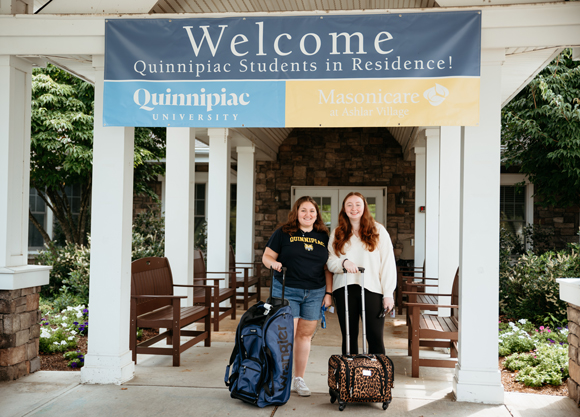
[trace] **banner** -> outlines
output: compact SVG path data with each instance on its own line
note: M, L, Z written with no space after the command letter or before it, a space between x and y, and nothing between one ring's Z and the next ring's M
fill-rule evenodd
M479 11L388 14L161 19L108 19L105 24L105 72L103 117L105 126L240 127L331 127L476 125L479 120L479 89L481 34L481 15Z

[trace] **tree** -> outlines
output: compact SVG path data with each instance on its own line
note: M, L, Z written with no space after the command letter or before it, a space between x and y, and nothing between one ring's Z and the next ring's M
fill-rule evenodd
M92 85L52 65L48 65L46 69L35 69L33 73L32 88L31 149L31 163L30 182L47 206L53 211L55 218L63 233L67 242L78 244L86 243L90 209L90 200L92 181L94 89ZM165 156L165 129L136 128L135 133L135 159L134 188L136 193L158 198L147 183L164 173L164 165L149 161L158 161ZM81 191L81 199L78 216L74 214L65 190L67 186L80 185ZM46 244L51 244L51 238L40 223L29 212L29 218L42 235Z
M505 147L504 162L507 167L515 165L520 167L520 172L526 175L530 182L534 184L535 194L541 197L540 205L564 207L580 204L580 62L571 61L572 52L568 49L563 52L531 81L502 111L502 143Z

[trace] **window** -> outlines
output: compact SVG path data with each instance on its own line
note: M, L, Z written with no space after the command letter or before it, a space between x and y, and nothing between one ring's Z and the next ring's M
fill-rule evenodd
M194 219L194 227L196 231L204 223L206 215L206 209L205 205L206 199L206 183L195 183L195 196Z
M321 214L322 219L325 225L330 229L331 227L331 222L332 218L331 213L331 197L312 197L319 207Z
M521 187L502 185L500 188L500 223L502 227L512 234L523 237L523 230L526 225L526 208L525 187Z
M35 188L31 187L29 194L29 205L30 211L35 219L46 229L47 208L45 203L39 195ZM28 244L29 248L33 250L43 249L44 245L44 240L41 234L31 221L29 219Z

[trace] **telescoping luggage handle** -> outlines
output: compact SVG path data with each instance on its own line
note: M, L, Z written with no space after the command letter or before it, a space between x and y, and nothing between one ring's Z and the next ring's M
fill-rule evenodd
M361 281L362 289L361 287L362 309L362 316L363 338L363 355L367 355L366 329L366 314L365 303L364 280L364 275L365 267L358 267L358 269L361 273ZM347 282L348 274L345 268L343 268L345 276L345 293L346 331L347 335L346 352L346 356L350 355L350 340L349 319L348 296L348 287Z
M271 280L270 287L270 294L269 301L270 299L270 304L274 305L275 303L273 295L273 282L275 278L274 277L274 270L270 265L270 276ZM285 285L285 278L287 267L282 267L283 278L282 287L282 291L280 303L284 305Z

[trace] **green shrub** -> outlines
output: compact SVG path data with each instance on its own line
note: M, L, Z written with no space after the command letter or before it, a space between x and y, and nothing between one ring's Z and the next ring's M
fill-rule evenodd
M165 235L165 230L164 219L158 210L151 210L137 215L134 220L133 224L132 239L132 261L147 257L164 257Z
M553 344L541 344L533 353L516 353L508 357L504 363L505 367L511 370L520 370L516 376L515 380L523 383L528 386L538 387L544 384L561 385L564 379L569 376L569 366L568 349L567 345Z
M550 325L565 324L567 308L566 303L559 299L559 287L555 278L568 277L577 277L580 272L580 257L578 251L573 249L556 252L547 252L541 255L536 255L529 253L522 256L511 266L505 266L500 272L500 313L511 319L524 318L538 324L546 324L546 318L551 321Z
M513 323L509 323L508 329L502 330L500 327L499 340L499 348L498 346L499 356L507 356L515 352L529 352L535 348L535 343L527 332Z
M85 354L84 354L79 350L75 350L77 351L69 351L65 353L64 353L63 357L70 362L66 365L72 368L80 368L84 366L84 358Z

